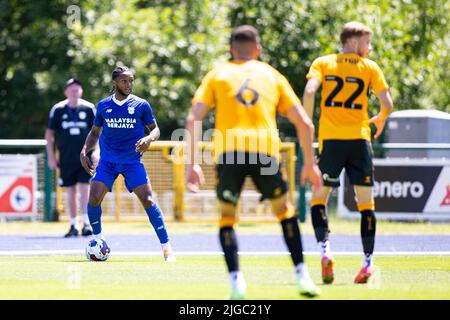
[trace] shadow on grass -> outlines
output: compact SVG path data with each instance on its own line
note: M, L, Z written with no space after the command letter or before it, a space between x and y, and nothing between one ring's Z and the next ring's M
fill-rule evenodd
M148 260L139 260L122 258L120 259L112 258L114 259L109 259L106 261L90 261L85 258L79 258L81 259L72 260L66 259L60 260L57 262L66 263L84 263L99 264L104 265L102 264L119 263L124 263L143 264L167 264L164 260L160 259Z
M323 288L329 288L337 286L337 287L341 287L349 285L349 283L347 283L341 282L343 283L338 282L338 283L329 284L319 283L316 285Z
M45 236L25 236L24 238L27 240L63 240L61 239L68 240L81 240L86 238L77 237L73 237L65 238L64 236L58 235L47 235Z

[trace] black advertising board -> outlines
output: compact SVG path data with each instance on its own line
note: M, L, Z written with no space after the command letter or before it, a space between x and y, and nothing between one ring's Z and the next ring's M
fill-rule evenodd
M374 192L377 217L393 219L427 219L450 220L450 161L431 159L374 159L375 179ZM353 188L349 183L347 176L344 171L341 175L341 186L339 191L338 212L339 216L355 216L359 214L356 208L355 195Z

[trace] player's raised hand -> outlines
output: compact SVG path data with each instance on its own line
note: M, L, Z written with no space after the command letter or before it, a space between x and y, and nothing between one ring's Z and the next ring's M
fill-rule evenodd
M93 164L91 160L86 154L83 149L82 152L80 154L80 161L83 167L87 173L91 176L93 176L94 172L94 168Z
M149 135L138 140L135 145L135 151L141 153L141 154L146 151L147 151L150 146L151 142Z
M199 191L201 185L205 184L205 180L202 169L201 169L200 165L196 164L196 165L189 166L187 167L186 176L186 185L187 189L191 192L196 193Z
M320 190L321 187L322 189L323 184L322 175L320 170L316 164L305 164L302 169L301 176L301 185L304 186L308 180L311 182L315 190Z
M378 139L384 129L385 123L386 118L383 117L378 114L370 119L369 122L370 124L374 124L377 130L374 136L375 139Z

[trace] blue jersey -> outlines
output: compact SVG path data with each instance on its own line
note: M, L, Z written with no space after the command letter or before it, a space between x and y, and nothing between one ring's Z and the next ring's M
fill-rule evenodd
M119 101L113 95L102 100L98 104L94 125L103 128L99 141L100 145L100 156L101 160L115 163L133 163L140 162L141 154L135 151L135 143L145 135L145 126L153 124L156 122L150 105L146 100L130 94L125 100Z

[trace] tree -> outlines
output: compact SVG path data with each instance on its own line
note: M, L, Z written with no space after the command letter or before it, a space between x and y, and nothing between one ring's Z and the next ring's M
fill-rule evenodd
M450 111L450 95L449 78L447 70L450 62L448 53L450 38L447 23L447 15L450 5L448 1L441 0L435 1L416 0L378 1L351 1L329 0L276 2L268 0L244 0L230 5L229 18L233 26L244 24L252 24L260 30L264 49L263 60L271 64L283 73L290 81L298 95L302 96L308 69L314 59L319 56L336 52L340 50L339 35L341 26L348 21L357 20L369 25L375 32L373 39L374 49L371 59L375 60L384 71L391 88L395 109L423 108ZM369 112L374 113L379 109L376 100L372 95Z
M49 110L56 98L61 98L61 88L67 76L67 65L71 64L71 60L66 54L66 48L70 46L70 42L67 37L68 31L65 27L66 9L70 2L59 0L52 2L51 6L44 2L28 1L2 1L0 7L0 138L42 138Z
M83 81L85 91L84 98L95 103L110 92L110 74L116 65L124 64L136 70L135 93L147 99L153 105L164 139L169 138L173 129L182 126L193 95L202 78L213 65L227 59L229 35L232 27L242 24L252 24L260 30L264 50L261 59L271 64L288 78L297 94L301 97L306 83L305 76L313 60L318 56L340 51L339 34L341 26L347 21L358 20L371 26L374 31L372 59L380 65L390 86L396 110L416 108L438 109L450 112L450 80L448 75L450 34L447 24L450 2L443 0L428 1L424 0L334 0L296 1L248 0L237 1L217 0L121 0L105 1L85 0L73 6L74 1L58 0L43 2L18 0L0 2L0 134L0 138L42 138L50 107L63 98L64 81L74 76ZM286 121L280 121L281 128L291 137L296 133ZM80 8L80 18L71 20L69 8ZM378 109L378 102L371 96L369 111L374 114Z
M75 67L81 71L80 75L91 87L88 94L96 100L104 97L110 90L110 74L116 65L126 65L135 71L134 93L148 100L152 105L162 131L163 138L169 138L173 129L184 125L184 119L191 104L191 100L196 88L216 57L225 54L225 40L217 31L226 28L226 15L220 1L184 1L175 5L171 2L162 4L156 1L135 1L117 0L110 11L98 16L86 25L80 25L74 29L73 35L76 47L71 53L75 60Z

